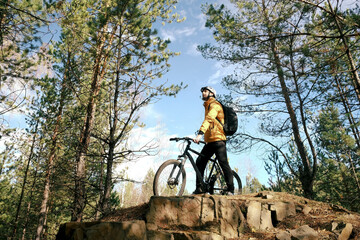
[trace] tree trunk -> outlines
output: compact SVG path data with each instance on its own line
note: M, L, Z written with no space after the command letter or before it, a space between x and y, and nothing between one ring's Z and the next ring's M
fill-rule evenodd
M45 179L45 185L43 193L43 198L40 209L39 216L39 220L37 228L35 240L40 240L43 230L45 222L50 192L50 183L54 165L54 160L56 156L56 152L59 132L61 126L63 110L64 107L67 89L66 85L68 80L68 69L70 65L70 55L69 53L65 68L63 80L62 79L60 98L58 111L57 113L55 126L53 131L51 148L50 153L47 164L47 169Z
M8 4L9 0L5 0L7 1L2 4L2 7L0 11L0 45L3 46L4 37L5 31L4 31L6 28L5 24L6 18L7 13L6 13L8 10ZM1 78L1 74L0 76Z
M35 128L33 135L32 143L31 147L30 152L25 170L23 182L19 200L16 211L15 218L13 226L13 230L12 234L11 239L16 239L16 235L18 222L20 212L25 190L25 185L26 187L28 173L30 165L31 162L34 154L34 150L36 139L36 134L38 130L39 120L37 120Z
M103 198L101 202L102 203L101 207L101 211L103 214L109 212L109 201L111 193L112 185L112 172L114 157L115 148L117 140L115 136L118 124L118 100L120 92L119 90L120 84L120 75L121 53L121 47L119 47L118 50L117 66L115 87L115 91L113 105L113 114L110 114L109 119L110 128L109 141L109 148L107 156L107 166L105 182L104 189Z
M92 80L90 96L88 102L86 114L83 128L82 128L79 145L76 158L77 165L76 166L75 186L74 205L74 209L72 215L72 221L80 222L82 219L82 213L85 206L85 182L86 180L85 159L87 151L90 141L90 135L92 128L96 106L96 98L98 94L100 87L100 80L99 72L101 55L98 55L96 63L94 69L93 80Z
M275 39L272 35L271 29L268 27L268 33L270 41L271 49L271 53L273 54L273 58L281 88L282 92L285 102L290 118L294 139L299 154L302 161L302 165L299 169L299 179L301 183L304 192L304 196L311 199L313 198L313 189L314 177L311 170L310 162L307 155L306 149L300 135L299 125L297 121L296 114L292 104L288 90L285 82L285 78L283 70L281 64L280 58L278 54ZM269 19L267 15L266 8L265 4L263 0L263 4L264 14L266 21ZM267 22L269 27L271 25Z
M101 211L103 214L109 212L110 207L109 204L109 200L111 195L112 183L112 171L114 156L114 146L113 143L110 147L109 145L109 150L107 160L107 169L105 181L103 198L102 202L102 206Z
M34 190L36 189L37 178L38 174L39 164L39 160L38 162L37 160L36 165L34 172L33 180L31 188L26 211L24 225L23 224L22 238L20 239L25 240L26 238L26 233L29 222L29 216L31 208L31 204L32 204ZM43 138L40 138L39 142L42 142ZM42 147L39 152L41 152L43 151Z
M32 195L34 190L35 190L35 186L37 173L37 170L36 170L33 183L32 186L29 199L27 206L25 217L25 222L23 228L22 235L21 239L24 240L26 239L25 234L26 236L26 231L29 221L29 215L31 208Z
M328 0L329 7L332 14L334 18L334 20L338 29L339 34L345 49L345 52L349 62L351 74L352 74L352 79L353 85L359 102L360 104L360 79L359 75L357 71L356 65L349 48L347 40L343 32L342 26L340 24L338 20L337 15L334 11L332 7L331 2Z
M303 100L300 92L301 90L299 87L298 79L295 68L293 54L292 43L291 45L290 55L291 61L291 67L294 81L296 89L296 93L299 101L299 109L302 125L306 138L307 141L311 150L312 157L313 161L312 166L312 170L310 170L311 166L310 167L310 163L307 159L305 164L309 164L309 175L314 179L316 175L317 169L317 153L311 137L307 127L307 123L304 110L304 100ZM300 147L302 148L306 151L305 147ZM302 146L303 144L300 138ZM308 158L307 154L305 158ZM309 184L313 185L313 182ZM295 114L295 112L292 113Z
M90 137L92 129L96 107L96 99L98 95L100 88L101 82L105 73L107 62L108 56L105 52L105 48L104 48L106 39L105 35L107 32L107 25L102 29L105 29L100 38L100 42L97 48L97 53L92 77L92 81L89 99L88 100L87 109L84 121L84 125L81 132L78 150L77 151L76 161L75 188L74 196L73 211L71 220L79 222L82 220L82 214L85 207L85 195L86 186L85 188L86 178L86 156L88 148L90 141ZM110 46L116 30L116 26L114 28L109 41Z
M339 92L339 95L343 104L346 114L347 117L350 124L350 127L356 142L357 147L360 149L360 134L357 126L349 103L344 90L339 80L336 75L334 78L335 78L336 85Z
M116 83L116 87L114 97L114 109L112 117L110 121L110 133L109 148L107 158L107 170L104 191L104 197L102 203L102 212L105 213L110 210L109 201L111 195L112 185L112 174L113 164L115 156L115 147L122 137L124 137L126 130L132 119L138 107L138 106L132 107L128 116L122 127L121 131L117 136L116 134L118 123L118 112L119 114L118 100L120 92L119 90L120 84L120 71L119 68L117 72ZM136 93L133 97L133 101L136 96ZM120 49L119 52L120 55Z
M103 184L104 171L105 157L103 157L101 162L100 165L99 185L100 194L101 195L99 195L97 207L95 215L95 220L98 220L101 214L102 208L102 203L104 192L104 182ZM104 155L103 151L102 153L102 157Z
M50 208L49 204L48 203L45 216L44 221L44 227L41 234L43 240L47 240L48 238L48 233L47 235L48 231L47 233L48 229L47 222L48 216L48 212ZM51 191L50 194L51 196Z
M359 196L360 196L360 183L358 178L357 175L353 160L352 161L351 153L346 154L348 155L350 166L351 172L354 177L356 184Z

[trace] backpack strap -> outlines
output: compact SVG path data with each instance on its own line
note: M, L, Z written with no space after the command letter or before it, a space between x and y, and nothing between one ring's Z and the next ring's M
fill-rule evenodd
M224 124L222 124L220 120L216 117L216 120L222 125L220 126L224 126ZM208 112L210 109L210 105L212 104L209 104L208 107ZM222 105L219 101L215 100L219 103L220 103L221 107ZM224 111L224 109L222 110ZM225 114L226 113L224 113L224 114Z

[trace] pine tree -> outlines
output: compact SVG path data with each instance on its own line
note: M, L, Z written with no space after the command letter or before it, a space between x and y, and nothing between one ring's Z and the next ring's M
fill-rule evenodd
M24 104L30 87L27 85L32 85L31 80L35 78L38 64L41 59L41 48L39 52L41 40L38 34L40 28L45 25L49 24L48 13L41 1L15 1L3 0L0 6L0 44L1 48L0 55L0 117L8 112L13 111ZM2 127L3 122L0 122L0 130L4 130Z
M238 138L232 138L233 145L240 149L246 148L246 142L251 147L254 143L265 142L281 153L293 177L297 178L301 182L304 195L310 198L316 197L313 188L317 176L318 156L317 148L313 137L315 133L313 126L315 117L314 113L322 106L326 105L329 99L325 97L335 93L331 98L348 97L341 100L343 104L349 120L349 124L355 136L357 135L356 111L351 108L353 99L349 98L347 82L339 82L337 89L332 83L338 79L342 70L352 72L352 79L356 82L356 78L351 58L356 55L343 54L343 48L356 53L356 33L357 25L354 12L349 11L345 14L338 9L331 9L331 3L325 4L317 4L307 1L244 1L233 1L236 10L227 10L223 5L216 7L209 5L203 8L208 17L206 26L214 30L214 35L217 45L207 44L198 48L205 58L213 58L229 64L234 64L240 70L231 75L224 78L223 82L232 94L229 98L241 113L257 113L261 121L261 133L269 137L257 137L244 133L240 133ZM290 145L297 147L289 152L296 155L287 157L284 153L290 150L283 148ZM341 60L334 73L332 66L339 58ZM290 159L297 159L302 165L292 165ZM243 95L247 96L248 102L239 102ZM345 27L348 31L345 37ZM334 44L339 41L343 44Z
M347 134L343 124L343 119L340 118L338 110L331 104L319 114L318 130L319 134L318 137L319 145L322 149L322 157L321 174L319 180L319 197L320 199L336 203L357 211L359 210L359 205L353 202L358 202L360 194L359 174L357 170L359 160L355 150L356 148L354 138Z
M224 83L233 94L245 94L250 96L261 97L262 102L257 104L238 104L238 108L250 112L259 112L262 121L261 130L264 134L274 137L292 135L295 144L302 163L301 168L291 169L293 175L301 180L303 187L304 195L310 198L313 197L313 183L316 175L317 163L317 155L308 125L309 113L306 99L311 93L311 89L306 83L306 79L302 70L308 59L299 50L306 42L303 37L297 35L303 26L311 12L300 5L296 5L289 1L282 2L274 1L244 1L233 3L238 12L235 14L221 6L217 9L210 5L205 9L208 17L207 26L214 29L214 36L219 46L206 45L199 48L205 57L218 59L231 64L239 64L247 74L236 73L224 79ZM254 66L250 71L245 69L250 65ZM287 31L295 34L286 36ZM258 140L250 137L251 142ZM256 78L258 74L262 74L261 78ZM283 139L283 141L290 141L290 139ZM238 97L232 96L232 100ZM265 141L269 143L274 141Z

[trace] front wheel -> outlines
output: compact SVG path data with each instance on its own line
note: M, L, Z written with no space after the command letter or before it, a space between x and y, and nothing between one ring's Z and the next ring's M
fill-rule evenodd
M186 181L186 174L184 168L181 168L181 163L177 160L171 159L173 160L168 160L161 165L157 171L154 178L153 187L153 191L155 196L175 196L173 195L181 196L184 192Z

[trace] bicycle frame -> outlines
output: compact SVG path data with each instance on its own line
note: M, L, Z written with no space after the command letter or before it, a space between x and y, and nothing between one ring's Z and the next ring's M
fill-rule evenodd
M208 190L209 186L209 182L214 171L218 172L221 171L221 170L217 162L217 158L213 159L211 158L208 160L214 163L212 166L208 175L209 176L205 182L204 180L194 160L194 159L190 153L191 152L199 156L204 156L204 155L196 151L190 147L191 143L192 140L188 139L183 139L187 141L187 145L184 151L181 155L178 156L178 158L181 162L180 169L182 170L188 157L195 171L196 175L201 181L202 188ZM177 183L180 176L181 171L179 171L175 179ZM201 143L206 143L201 141Z

